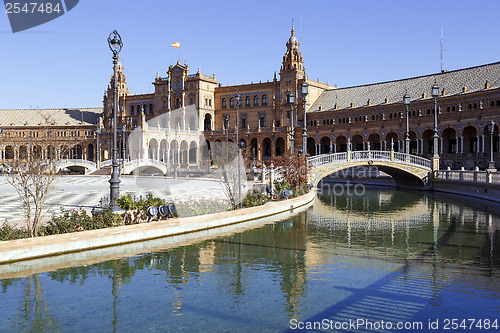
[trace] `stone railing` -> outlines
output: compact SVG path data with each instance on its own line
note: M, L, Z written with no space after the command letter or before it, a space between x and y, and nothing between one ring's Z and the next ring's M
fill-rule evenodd
M461 170L440 170L435 172L435 179L438 180L450 181L463 182L470 182L479 183L500 185L500 172L481 171Z

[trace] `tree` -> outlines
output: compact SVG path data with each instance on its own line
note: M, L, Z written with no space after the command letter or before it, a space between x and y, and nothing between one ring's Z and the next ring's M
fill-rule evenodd
M283 175L285 180L294 188L298 188L305 184L307 185L308 170L307 159L301 154L295 155L285 155L278 158L275 162L275 172L281 172Z
M18 143L18 158L13 160L11 167L11 172L7 175L7 180L10 185L14 187L22 202L27 230L30 237L34 237L38 236L38 230L43 217L44 209L47 196L56 178L57 174L55 169L52 165L52 151L46 157L39 145L43 142L52 138L50 129L52 122L49 116L41 114L45 120L45 124L40 128L35 131L30 132L25 136L19 136Z
M233 209L237 208L240 202L245 196L248 190L246 184L246 172L241 154L239 154L236 144L229 142L230 143L214 142L212 150L213 161L216 166L220 167L222 186L225 194ZM240 180L242 188L241 198L238 198L239 192L238 174L240 175ZM238 158L240 161L240 172L238 173Z

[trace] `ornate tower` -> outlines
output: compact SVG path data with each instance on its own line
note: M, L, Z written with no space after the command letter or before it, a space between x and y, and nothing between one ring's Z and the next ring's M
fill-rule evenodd
M299 50L299 42L295 36L294 26L292 25L291 36L286 44L287 50L283 58L282 66L280 72L280 76L287 75L297 75L303 78L305 71L304 73L303 61L302 56Z
M123 71L123 67L118 58L117 71L117 79L118 103L118 113L117 115L120 120L125 114L125 97L130 94L127 85L126 78ZM105 114L105 118L109 118L112 117L113 104L113 100L114 88L113 90L114 78L111 74L110 83L104 95L103 101Z

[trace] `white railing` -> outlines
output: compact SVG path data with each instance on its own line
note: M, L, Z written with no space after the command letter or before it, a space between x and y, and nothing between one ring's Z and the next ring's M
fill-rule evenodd
M461 182L471 182L489 184L493 184L500 185L500 172L477 171L465 170L440 170L435 172L435 177L437 180L441 180Z
M314 167L318 166L335 162L340 162L347 161L347 152L341 152L343 153L327 154L320 155L309 157L308 160L308 164L310 167Z
M112 164L112 160L107 160L100 162L100 166L101 168Z
M408 154L396 152L394 154L394 160L400 162L404 162L406 163L421 166L430 169L432 168L432 161L428 159L419 156Z
M165 167L167 165L163 162L158 160L150 159L138 159L134 160L126 161L126 165L129 166L138 166L153 165Z
M96 167L96 163L94 162L83 159L65 159L58 161L58 164L77 164L86 165L90 167Z

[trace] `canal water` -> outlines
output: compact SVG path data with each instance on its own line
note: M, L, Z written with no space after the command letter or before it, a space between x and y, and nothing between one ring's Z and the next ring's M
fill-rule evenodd
M159 251L77 267L66 268L17 278L0 280L0 332L293 332L302 329L317 332L387 332L397 331L420 332L495 332L500 330L500 209L492 203L457 197L446 197L430 193L372 189L360 195L333 195L323 192L312 208L292 218L237 233Z

